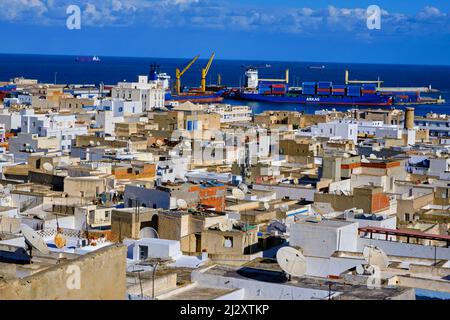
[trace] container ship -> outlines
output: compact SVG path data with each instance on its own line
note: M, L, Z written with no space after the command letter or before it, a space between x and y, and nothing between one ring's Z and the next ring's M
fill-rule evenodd
M260 79L257 68L250 67L245 71L246 80L245 87L231 90L226 93L227 97L243 100L274 103L313 104L314 105L337 105L360 106L392 106L394 102L392 96L388 95L384 95L377 91L376 84L363 84L362 86L352 85L336 85L329 81L319 82L303 82L301 87L289 87L289 70L286 70L286 75L285 79Z

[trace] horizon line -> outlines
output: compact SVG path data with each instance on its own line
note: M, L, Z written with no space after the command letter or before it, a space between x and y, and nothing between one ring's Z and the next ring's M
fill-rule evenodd
M445 67L450 67L450 64L430 64L408 63L377 62L360 62L338 61L320 61L292 60L284 59L280 60L255 58L255 59L246 58L240 59L223 58L219 58L215 60L222 61L238 61L261 62L283 62L306 63L322 63L341 64L350 63L348 64L377 65L387 65L410 66L422 66ZM0 52L0 55L18 55L41 56L60 56L67 57L90 56L94 56L112 58L121 58L144 59L166 59L175 60L184 59L188 60L193 58L191 57L161 57L139 56L125 56L103 55L93 54L95 55L83 54L66 54L44 53L6 53ZM208 60L208 58L201 58L198 60Z

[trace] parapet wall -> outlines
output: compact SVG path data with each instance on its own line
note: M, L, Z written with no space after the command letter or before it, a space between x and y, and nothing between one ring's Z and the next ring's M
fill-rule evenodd
M112 245L73 260L66 261L22 279L0 280L0 300L123 300L126 296L126 247L122 245ZM80 289L69 289L68 283L74 283L70 281L74 275L73 270L78 267L80 271Z

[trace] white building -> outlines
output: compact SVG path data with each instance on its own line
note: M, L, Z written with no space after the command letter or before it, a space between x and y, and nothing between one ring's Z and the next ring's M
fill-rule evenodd
M356 145L357 141L358 129L358 124L353 122L345 121L339 120L341 121L336 121L324 123L320 123L317 125L311 127L311 132L313 137L325 137L339 139L352 140Z
M138 101L142 103L142 108L144 112L158 108L164 107L165 101L165 93L163 88L161 84L157 82L149 82L147 76L138 76L138 82L120 82L112 89L111 94L112 98L121 99L131 101Z
M221 104L217 105L211 105L207 106L207 111L220 114L221 117L220 122L222 123L245 122L250 122L252 119L252 112L250 106L238 106L226 104Z
M19 94L15 96L10 98L4 98L3 102L4 104L4 106L8 107L12 105L31 105L32 103L32 96L29 94Z
M402 139L402 134L403 129L401 126L393 125L387 125L382 121L358 121L358 133L364 135L371 135L378 138L385 138Z
M36 134L20 133L14 137L9 140L9 152L13 154L15 163L23 162L27 161L29 156L35 154L38 152L55 152L59 150L60 142L58 138L54 137L40 137Z
M20 126L21 128L21 117L20 113L16 112L11 112L7 109L2 109L0 115L0 123L4 124L5 130L8 132L12 130L17 130Z
M143 112L142 101L134 101L136 100L131 101L122 99L113 98L111 99L103 100L100 107L100 110L108 111L112 111L114 117L122 117L128 115L132 115L139 114Z
M88 127L76 124L76 115L64 115L54 114L36 115L30 114L22 115L22 133L37 134L41 137L54 137L58 139L59 143L59 149L64 152L70 152L72 143L72 140L76 139L76 135L83 135L87 134L87 128Z

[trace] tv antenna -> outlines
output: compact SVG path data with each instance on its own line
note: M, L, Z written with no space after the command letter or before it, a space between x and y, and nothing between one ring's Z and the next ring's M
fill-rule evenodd
M279 249L276 256L278 263L284 272L289 276L289 280L291 280L291 276L300 277L305 276L307 267L306 259L301 252L291 247L284 247Z
M41 236L34 230L30 227L28 225L22 224L21 227L21 231L25 239L25 243L27 246L27 251L29 251L30 260L32 257L32 249L34 248L43 254L49 254L50 252L45 242Z

